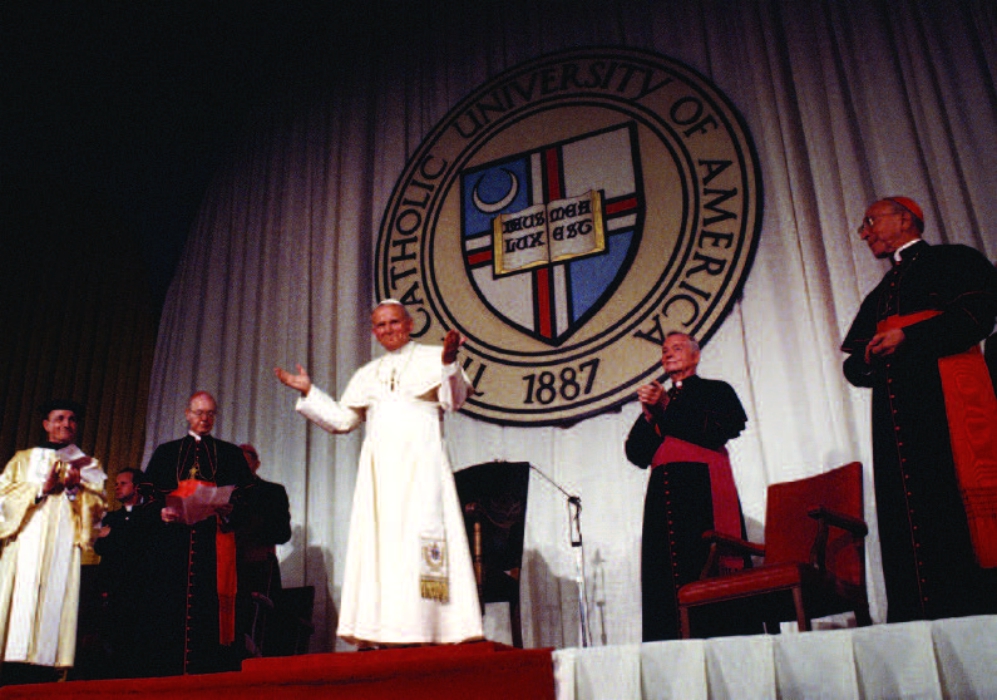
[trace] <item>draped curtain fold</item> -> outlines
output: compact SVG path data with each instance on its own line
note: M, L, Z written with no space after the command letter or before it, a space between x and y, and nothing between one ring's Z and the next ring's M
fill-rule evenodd
M46 437L38 407L52 398L75 400L85 409L77 439L81 449L99 459L113 485L114 475L123 467L138 467L142 464L146 410L158 320L136 243L96 190L82 197L64 182L65 175L31 184L46 192L45 200L9 202L6 198L0 206L0 225L5 235L4 261L8 267L0 283L0 469L17 450L36 445ZM4 195L20 196L13 188ZM84 564L95 557L84 554Z
M757 145L765 191L760 246L740 301L704 350L700 373L733 383L749 413L749 429L729 446L751 534L760 535L766 485L808 475L857 458L867 465L867 517L874 526L868 394L848 386L841 374L839 344L861 300L886 271L854 233L867 205L879 196L906 193L925 207L928 241L966 243L997 257L995 178L997 118L997 10L984 0L953 3L921 1L819 2L737 0L471 3L443 0L432 3L371 4L380 20L350 39L360 50L340 54L327 83L279 102L257 119L204 201L164 308L150 390L146 450L183 432L183 404L194 389L209 389L219 400L218 436L256 444L263 459L263 477L285 483L291 500L295 536L281 551L285 584L318 587L316 647L332 648L360 434L332 437L308 425L292 411L295 396L272 377L272 366L303 364L319 386L341 393L352 372L375 353L369 332L375 238L392 188L425 134L463 97L488 78L523 61L563 48L614 45L650 49L679 60L709 77L740 109ZM633 404L569 427L505 428L460 415L446 419L449 448L457 468L493 459L529 462L582 499L588 600L595 643L632 643L640 640L640 525L646 474L626 463L621 445L638 408ZM578 589L564 496L535 474L530 490L523 586L523 616L527 645L578 645ZM874 618L885 618L876 537L869 548Z

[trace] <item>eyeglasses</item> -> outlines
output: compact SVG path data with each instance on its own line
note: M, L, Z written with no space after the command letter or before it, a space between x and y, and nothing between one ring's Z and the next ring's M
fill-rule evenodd
M199 410L194 410L190 412L197 418L206 417L214 418L217 414L217 412L213 410L209 411Z
M889 216L898 216L902 214L902 212L892 212L888 213L867 216L863 218L861 223L857 230L861 234L865 229L873 227L877 219Z

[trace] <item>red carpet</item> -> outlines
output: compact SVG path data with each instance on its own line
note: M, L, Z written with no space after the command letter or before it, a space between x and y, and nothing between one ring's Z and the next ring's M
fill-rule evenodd
M0 699L19 698L42 700L51 697L126 697L237 698L241 699L317 697L362 700L401 698L408 700L503 700L520 697L542 700L555 698L551 650L522 650L491 642L471 644L377 651L360 653L314 654L291 657L255 659L244 662L242 672L152 679L74 682L0 687Z

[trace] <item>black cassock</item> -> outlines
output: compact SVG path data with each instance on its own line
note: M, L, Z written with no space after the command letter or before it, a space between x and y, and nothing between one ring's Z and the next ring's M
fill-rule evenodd
M698 579L709 555L709 545L702 540L702 533L714 528L713 507L709 467L697 462L669 462L666 455L665 463L654 465L646 491L642 532L642 600L643 638L644 642L679 638L677 591L684 584ZM652 424L642 415L635 421L625 445L627 458L639 468L650 466L664 437L669 436L712 450L719 450L729 440L739 435L746 425L747 417L732 386L722 381L704 379L694 375L684 380L665 411Z
M216 569L216 536L219 519L211 517L192 526L175 523L162 524L153 543L153 575L149 583L149 601L147 611L147 651L153 675L213 672L238 668L239 654L233 647L221 645L219 639L219 608ZM239 489L249 484L253 477L241 449L233 444L208 436L197 442L192 436L159 445L146 468L146 476L162 497L177 488L179 481L194 478L221 486L234 485ZM244 517L238 496L233 496L234 510L228 520L233 527ZM192 469L196 463L197 469L192 478Z
M875 496L890 623L997 612L997 589L994 570L982 570L976 563L954 465L938 359L971 349L991 332L997 312L997 271L979 252L961 245L930 246L921 241L902 252L903 259L864 300L841 348L850 355L844 362L845 377L855 386L872 388L872 424ZM905 340L894 355L866 364L863 350L875 334L877 323L890 316L905 315L934 310L940 314L904 328Z

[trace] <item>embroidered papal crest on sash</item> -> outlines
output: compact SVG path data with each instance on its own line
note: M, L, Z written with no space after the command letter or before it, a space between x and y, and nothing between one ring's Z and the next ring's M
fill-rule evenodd
M422 598L445 603L449 601L448 563L446 542L444 538L426 535L420 537L421 550L420 571L420 594Z

